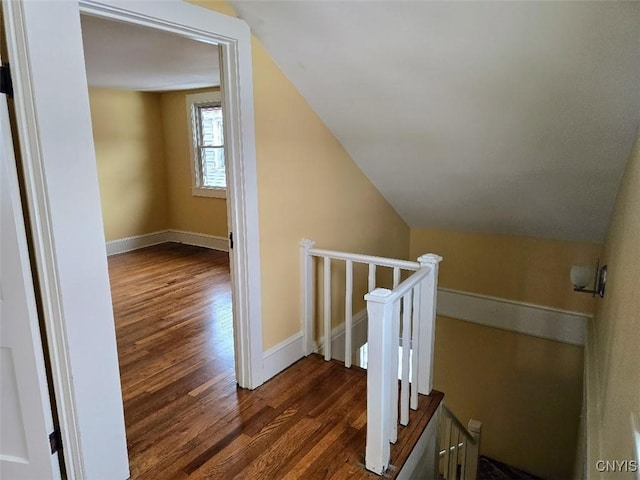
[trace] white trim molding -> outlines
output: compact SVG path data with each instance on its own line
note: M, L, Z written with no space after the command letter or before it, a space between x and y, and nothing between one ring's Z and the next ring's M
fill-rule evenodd
M367 342L368 328L368 322L367 311L366 308L353 315L352 326L352 352L355 352ZM332 358L341 361L345 362L345 324L344 322L331 329L331 354ZM318 353L324 354L324 336L322 336L315 345L314 351Z
M303 357L302 349L303 345L303 332L299 332L263 352L263 376L265 382L286 369Z
M168 230L168 241L202 247L222 251L229 252L229 243L227 238L211 235L185 231L175 230Z
M206 104L210 104L221 105L222 97L222 93L219 89L215 91L188 94L185 99L186 105L186 114L189 131L192 180L192 196L208 197L226 199L226 173L224 187L217 186L213 187L203 186L201 158L198 152L199 136L198 117L196 113L197 107Z
M303 332L301 331L263 352L263 363L264 381L266 381L283 371L304 356L303 341ZM364 309L353 316L353 334L352 339L354 352L367 342L367 311ZM344 361L345 344L345 324L343 323L332 329L331 335L332 341L332 358L340 361ZM314 352L323 352L324 337L321 337L318 342L314 345Z
M487 296L444 288L438 288L437 314L443 316L501 329L575 345L584 346L586 337L587 322L592 316L587 314L568 311L495 297Z
M225 252L229 251L228 238L205 234L176 230L164 230L145 234L127 237L106 242L106 248L108 256L114 255L168 242L173 242L202 247Z
M108 256L127 252L167 242L169 241L169 231L167 230L132 236L109 241L106 242L106 250Z

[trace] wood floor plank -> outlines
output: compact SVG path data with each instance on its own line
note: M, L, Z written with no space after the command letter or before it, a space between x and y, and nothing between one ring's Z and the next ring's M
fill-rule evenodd
M108 257L132 479L154 480L239 479L380 479L363 468L366 427L366 371L356 367L347 370L343 364L312 355L301 360L254 391L240 389L235 383L231 292L228 257L226 253L177 244L165 244ZM399 466L405 461L441 399L441 393L421 398L419 411L411 413L409 427L399 427L397 444L392 447L392 463Z

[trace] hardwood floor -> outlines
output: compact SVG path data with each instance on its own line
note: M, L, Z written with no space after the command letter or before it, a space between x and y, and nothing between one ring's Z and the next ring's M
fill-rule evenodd
M227 254L183 245L165 244L109 258L131 472L132 479L341 479L380 478L362 469L365 444L366 416L366 372L359 368L346 369L340 362L326 362L316 354L303 359L256 390L250 391L237 388L234 377L231 299ZM392 464L400 466L408 456L414 443L440 402L441 394L420 398L420 409L412 414L410 427L399 428L399 440L392 449Z

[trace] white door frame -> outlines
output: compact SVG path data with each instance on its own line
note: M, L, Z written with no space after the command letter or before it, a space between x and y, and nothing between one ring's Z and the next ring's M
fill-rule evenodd
M147 26L218 45L223 49L221 78L225 86L223 106L230 114L225 126L228 137L228 181L229 223L234 235L235 248L231 252L233 269L234 328L237 380L241 387L255 388L263 382L260 262L250 30L243 21L176 0L152 2L136 1L93 0L40 2L19 0L3 1L5 20L14 85L16 114L26 192L43 313L51 359L53 383L63 440L68 478L125 478L126 453L114 331L93 142L91 134L79 12ZM104 374L97 385L96 370ZM61 115L52 115L51 110L58 108Z
M35 478L61 479L58 453L50 454L49 436L54 430L54 425L37 310L19 188L6 97L0 93L0 301L0 405L3 433L0 442L0 478L24 479Z

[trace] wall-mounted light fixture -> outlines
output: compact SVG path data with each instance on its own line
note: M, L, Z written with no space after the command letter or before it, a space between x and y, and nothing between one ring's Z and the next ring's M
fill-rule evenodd
M598 260L595 270L595 272L591 267L583 265L576 265L572 266L570 274L571 281L574 287L574 291L584 293L591 293L594 298L597 293L600 297L604 296L607 272L607 267L605 264L601 268ZM593 282L594 288L592 289L586 289L586 287Z

